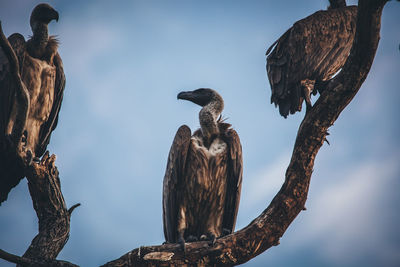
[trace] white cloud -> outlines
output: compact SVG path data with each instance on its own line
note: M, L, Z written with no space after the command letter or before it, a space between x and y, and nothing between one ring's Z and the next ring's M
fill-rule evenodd
M280 155L276 160L260 170L256 171L254 174L250 174L248 178L248 183L245 187L245 191L246 195L243 199L243 206L247 206L250 207L256 205L257 203L264 202L267 200L271 200L273 195L277 193L284 182L285 176L284 177L285 172L290 160L290 152L285 152Z
M382 260L395 260L395 255L389 252L397 249L384 240L394 229L387 229L385 225L384 214L393 212L384 207L384 195L391 187L399 172L398 155L393 155L392 157L376 162L369 161L363 162L346 170L334 173L323 179L334 180L338 173L343 173L345 177L332 184L329 188L313 188L313 195L308 202L308 211L302 214L302 223L297 225L290 241L291 245L302 246L323 242L316 252L329 260L342 264L359 258L369 253L374 253Z

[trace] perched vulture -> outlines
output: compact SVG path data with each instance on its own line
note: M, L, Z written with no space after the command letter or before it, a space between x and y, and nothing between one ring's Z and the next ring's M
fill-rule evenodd
M224 106L223 98L214 90L201 88L193 91L178 93L178 99L188 100L203 107L199 113L200 127L192 136L188 126L184 125L179 128L176 134L170 150L163 186L163 223L166 242L171 243L180 243L185 250L185 241L191 242L199 240L210 240L213 244L216 238L234 232L240 197L242 178L242 151L238 134L232 129L230 124L223 122L220 115Z
M26 42L23 36L17 33L12 34L8 39L19 61L21 79L29 92L30 102L22 142L28 158L35 159L43 155L50 140L51 133L56 127L65 85L65 79L62 61L58 53L58 42L55 37L48 35L48 23L53 20L58 21L59 13L47 4L39 4L33 9L30 19L30 24L33 34L31 38ZM4 51L0 50L0 172L0 203L6 199L8 193L19 181L24 176L19 167L12 162L7 162L6 148L7 138L10 135L15 122L17 107L15 95L15 86L11 78L9 62Z
M282 116L286 118L289 113L293 114L297 111L301 111L303 99L305 100L307 109L311 108L311 102L310 98L311 94L321 93L323 85L337 73L343 66L349 54L354 38L356 26L357 6L347 6L349 7L330 8L326 11L319 11L303 19L298 21L279 38L266 52L267 58L267 72L272 92L271 99L271 103L279 106L279 111Z

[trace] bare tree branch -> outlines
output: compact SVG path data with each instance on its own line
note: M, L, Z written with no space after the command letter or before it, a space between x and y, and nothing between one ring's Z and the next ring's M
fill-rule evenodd
M315 158L327 135L327 131L358 91L368 74L375 55L379 40L381 13L387 0L360 0L358 8L357 29L353 46L349 57L341 72L327 84L325 89L313 108L306 115L299 129L290 163L287 169L283 186L266 209L246 227L233 234L217 239L214 246L210 246L208 242L196 242L187 244L185 254L178 244L167 244L159 246L140 247L102 266L230 266L244 263L260 254L272 246L278 245L280 238L297 215L303 210L306 201ZM76 205L67 210L61 191L57 168L54 166L55 157L46 153L39 164L34 163L27 171L30 193L33 201L33 205L39 219L39 232L22 258L0 250L0 258L26 266L77 266L67 262L54 260L68 239L69 232L70 216ZM1 37L2 46L6 43Z
M54 164L55 160L55 155L49 156L49 152L46 152L40 163L34 163L28 167L27 173L28 185L35 211L39 220L39 233L33 240L23 257L19 257L5 252L0 253L0 258L17 263L21 266L77 266L63 261L56 261L55 259L64 246L68 239L70 227L70 218L72 211L81 204L74 205L71 209L67 210L61 190L58 170Z
M70 224L70 211L67 210L61 190L58 170L54 164L56 157L55 155L49 156L49 152L47 151L39 164L34 163L28 170L27 176L29 189L35 210L39 220L39 233L33 240L30 246L23 256L27 258L38 259L55 259L64 246L67 241L69 236Z
M279 240L295 217L304 209L315 158L326 137L328 128L332 125L343 109L347 106L358 91L367 76L373 61L379 40L381 13L387 0L360 0L358 8L357 29L354 43L349 57L341 73L328 83L327 87L310 112L308 112L300 126L296 140L290 164L286 172L285 182L266 210L246 227L235 233L217 240L214 246L209 246L207 242L188 243L186 247L187 251L185 255L176 244L167 244L160 246L140 247L103 266L173 266L177 265L190 266L226 266L241 264L253 258L272 246L279 244Z
M77 267L79 266L65 261L51 260L42 260L30 259L23 257L17 256L0 249L0 258L5 260L11 262L27 267L50 267L48 266L57 267Z

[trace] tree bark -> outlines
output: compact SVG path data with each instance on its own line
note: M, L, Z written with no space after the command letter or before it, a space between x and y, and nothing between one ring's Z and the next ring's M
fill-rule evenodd
M56 158L55 154L49 157L49 152L47 151L39 163L34 163L28 167L27 172L28 185L34 208L36 212L39 222L39 232L32 241L30 246L22 257L15 256L4 251L0 251L0 258L19 264L16 266L78 266L67 262L55 260L57 256L68 240L70 227L70 219L72 211L81 204L77 204L67 210L61 190L60 184L59 173L54 163Z
M102 266L230 266L244 263L271 247L279 244L279 240L295 217L303 210L307 197L310 180L313 169L315 157L326 137L328 129L335 121L343 110L350 102L358 91L367 76L373 61L378 46L381 16L386 0L359 0L356 35L350 54L341 72L327 84L326 88L313 107L306 115L300 126L296 140L291 160L286 172L285 182L266 210L246 227L235 233L216 240L215 246L209 246L207 242L187 243L185 255L181 250L178 244L167 244L159 246L140 247Z
M367 76L373 61L379 40L381 13L387 0L360 0L358 8L357 28L355 38L349 57L341 72L333 79L326 84L326 88L313 107L306 115L300 126L296 140L290 164L287 169L283 186L266 209L246 227L230 235L217 239L214 245L210 246L208 242L196 242L187 244L185 254L178 244L167 244L159 246L140 247L102 266L231 266L244 263L255 257L271 247L279 244L279 240L295 217L303 210L306 201L315 158L326 137L328 129L336 120L342 111L350 102L358 91ZM0 250L0 258L15 262L21 260L20 264L35 265L24 261L46 261L50 264L57 264L62 261L54 261L67 240L69 233L69 225L72 208L67 211L60 187L58 172L54 164L54 156L50 157L46 154L39 165L35 163L29 168L28 175L29 187L35 209L39 219L39 234L35 237L23 258L17 257ZM64 261L60 264L70 264Z
M30 166L27 173L28 185L35 211L39 220L39 233L33 240L30 246L22 257L36 259L55 259L64 246L68 239L70 227L70 216L75 206L69 210L67 210L61 190L58 170L54 164L56 155L49 156L47 151L39 164L34 163L32 166Z

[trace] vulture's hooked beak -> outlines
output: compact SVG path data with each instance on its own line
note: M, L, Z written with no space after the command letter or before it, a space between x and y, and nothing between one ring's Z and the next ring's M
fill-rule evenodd
M206 105L210 102L215 94L215 93L212 89L204 88L200 88L193 91L185 91L181 92L177 95L177 99L187 100L204 107Z
M177 99L186 100L192 101L196 98L195 97L192 91L182 91L184 92L180 92L177 96Z
M55 9L53 15L54 13L53 18L54 19L55 19L57 23L59 19L59 14Z

